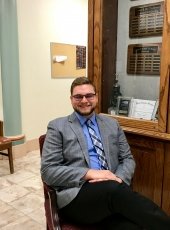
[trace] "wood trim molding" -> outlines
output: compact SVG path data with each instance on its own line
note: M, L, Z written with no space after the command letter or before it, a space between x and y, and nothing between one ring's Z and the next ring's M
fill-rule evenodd
M168 110L169 90L169 78L170 72L169 70L170 60L169 56L170 52L170 8L170 2L169 0L165 0L164 13L164 23L163 30L162 47L161 54L161 58L160 85L160 89L159 108L159 118L158 127L159 131L164 132L168 131L167 130L167 122Z
M137 135L142 136L150 137L159 140L166 141L170 141L170 134L163 132L159 132L157 126L158 128L158 123L155 121L149 121L136 119L132 118L116 116L106 114L104 115L109 116L118 121L122 128L125 133L129 133Z
M165 133L161 132L152 131L148 130L149 131L145 130L136 128L132 128L123 126L121 126L125 133L129 133L138 135L140 136L151 137L151 138L167 142L168 141L169 143L170 139L170 134Z
M134 128L143 129L148 131L149 130L154 131L158 131L158 122L156 121L145 120L141 119L137 119L130 117L126 117L113 115L105 114L106 115L111 117L115 119L119 122L121 126L131 127Z
M88 64L89 64L88 69L88 77L95 85L98 92L98 94L99 102L95 112L99 112L101 109L101 84L102 64L102 14L103 0L89 0L89 22L88 35L89 33L88 46L89 57ZM93 13L91 12L93 9Z
M94 61L93 63L94 59L94 53L93 49L94 45L94 1L92 0L88 0L88 78L91 80L93 80L93 71Z

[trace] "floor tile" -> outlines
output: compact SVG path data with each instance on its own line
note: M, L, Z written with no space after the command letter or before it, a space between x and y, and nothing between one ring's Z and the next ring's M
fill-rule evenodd
M14 184L13 182L9 181L5 178L4 177L0 177L0 189L2 189L6 187L10 186Z
M4 202L0 200L0 217L2 212L3 213L12 208L11 206Z
M15 185L10 186L0 190L0 200L4 201L5 202L9 203L20 198L29 193L29 190L26 189L20 186L15 184Z
M21 182L20 184L19 182L19 185L25 188L31 192L33 192L42 188L42 181L40 177L35 176L33 177L32 177L26 180Z
M0 178L4 176L10 175L9 162L8 162L5 160L0 160ZM7 163L6 164L2 162L6 161Z
M40 172L40 157L39 150L28 153L28 154L14 160L14 174L10 174L9 163L7 159L0 159L0 229L3 230L46 230L46 224L44 204L44 198L43 189Z
M32 212L28 214L26 214L34 220L41 224L44 224L42 225L46 226L46 220L44 207L43 207L39 209L37 209L37 210Z
M25 216L26 217L19 218L15 221L1 228L1 230L45 230L45 226L42 225L38 223L30 218Z
M16 173L3 177L5 178L9 181L13 182L18 184L19 183L23 181L32 177L34 177L34 175L36 175L31 172L24 169L21 169L21 170L14 172Z
M3 227L14 222L18 219L24 216L25 215L21 212L11 207L10 209L9 207L9 209L5 211L0 213L1 214L0 217L0 229L2 229L2 227Z
M35 195L32 193L33 194L29 194L20 198L15 201L14 201L9 204L14 207L16 209L24 213L25 214L31 213L32 212L38 209L40 209L40 207L43 207L44 199L41 197L37 195Z

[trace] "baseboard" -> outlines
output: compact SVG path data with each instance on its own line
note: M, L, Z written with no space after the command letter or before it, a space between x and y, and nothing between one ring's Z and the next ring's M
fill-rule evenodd
M27 155L27 153L32 151L40 149L39 148L39 143L38 139L34 139L30 140L22 144L17 145L13 146L13 157L14 159Z

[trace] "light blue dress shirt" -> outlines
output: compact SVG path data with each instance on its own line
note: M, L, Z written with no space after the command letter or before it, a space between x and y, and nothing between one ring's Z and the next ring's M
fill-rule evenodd
M90 163L91 169L101 169L101 165L99 160L98 155L93 144L87 127L86 122L87 118L86 118L82 116L77 113L76 114L76 115L78 118L82 127L87 143L89 156L90 158ZM89 119L92 121L93 125L93 127L99 138L101 139L100 133L98 127L96 120L95 114Z

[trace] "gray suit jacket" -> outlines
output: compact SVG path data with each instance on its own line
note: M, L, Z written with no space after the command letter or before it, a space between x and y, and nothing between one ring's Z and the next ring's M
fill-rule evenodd
M47 133L42 153L41 174L44 181L55 189L57 194L57 204L60 209L72 201L78 193L81 187L85 182L83 178L90 166L89 156L85 137L81 126L74 112L73 114L66 117L58 118L50 122L49 121ZM104 115L96 115L96 117L101 136L104 149L109 168L109 170L116 174L119 177L126 183L129 184L133 175L135 167L135 163L125 136L117 121Z

